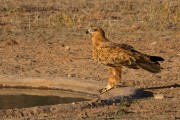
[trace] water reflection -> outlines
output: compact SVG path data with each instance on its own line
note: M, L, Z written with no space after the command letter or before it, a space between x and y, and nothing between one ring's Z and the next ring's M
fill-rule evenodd
M51 96L45 96L29 95L0 95L0 109L7 109L20 108L24 108L37 106L50 105L59 104L68 103L84 101L86 101L89 99L81 98L75 98L67 97Z

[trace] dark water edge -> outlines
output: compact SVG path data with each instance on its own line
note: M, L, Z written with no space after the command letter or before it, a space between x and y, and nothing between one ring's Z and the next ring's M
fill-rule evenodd
M31 95L27 95L21 94L23 95L0 95L0 109L8 109L21 108L25 108L37 106L52 105L58 104L62 104L76 102L84 101L88 101L88 99L82 98L75 98L67 97L51 96L45 96Z

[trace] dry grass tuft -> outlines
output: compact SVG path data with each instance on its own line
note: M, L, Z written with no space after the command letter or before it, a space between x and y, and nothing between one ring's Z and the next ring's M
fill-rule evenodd
M50 35L50 36L58 34L65 34L64 31L69 32L73 30L80 29L85 28L90 25L96 25L100 26L104 28L108 28L109 32L111 32L120 37L122 34L126 36L127 32L144 31L170 30L177 31L179 26L178 25L180 21L180 9L178 1L174 0L172 1L164 0L166 1L155 0L151 1L147 1L139 0L141 1L130 0L126 1L122 0L104 1L95 1L97 2L80 0L78 1L73 0L64 2L63 0L55 0L50 2L43 0L35 0L21 1L15 0L7 1L3 0L5 1L0 1L0 9L1 13L0 18L0 30L1 34L0 36L0 40L4 40L8 37L12 37L16 36L19 37L28 36L28 39L39 39L39 37L45 38Z

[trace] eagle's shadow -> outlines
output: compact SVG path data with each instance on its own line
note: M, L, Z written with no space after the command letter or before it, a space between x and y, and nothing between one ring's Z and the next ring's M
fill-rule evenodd
M180 88L180 84L172 84L174 85L162 86L152 87L142 88L143 90L142 98L153 97L154 95L152 94L155 94L151 91L148 90L156 90L161 89L165 89L169 88L167 89L174 88ZM117 85L117 87L127 87L129 86L121 85Z
M142 89L144 90L142 97L146 98L147 97L153 97L153 92L147 90L152 90L165 89L170 88L168 89L173 88L179 88L180 86L180 84L174 84L172 85L165 86L151 87L146 88Z

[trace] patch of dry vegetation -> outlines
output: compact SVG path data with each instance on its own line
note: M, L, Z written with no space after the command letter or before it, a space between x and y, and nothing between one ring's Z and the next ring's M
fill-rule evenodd
M118 35L120 30L125 31L125 32L133 29L148 30L146 31L152 30L177 30L180 19L180 9L178 1L174 0L172 1L166 0L162 1L158 0L148 1L139 0L141 1L130 0L126 1L122 0L104 1L89 1L81 0L77 1L73 0L68 1L58 0L51 1L39 0L17 1L19 0L2 0L0 9L1 13L0 20L0 33L1 31L0 39L3 40L7 39L7 36L22 36L27 35L32 37L28 37L28 39L41 37L45 37L51 33L51 35L58 34L64 34L64 30L65 31L81 28L85 29L89 24L98 25L102 27L107 28L113 32L118 31Z

